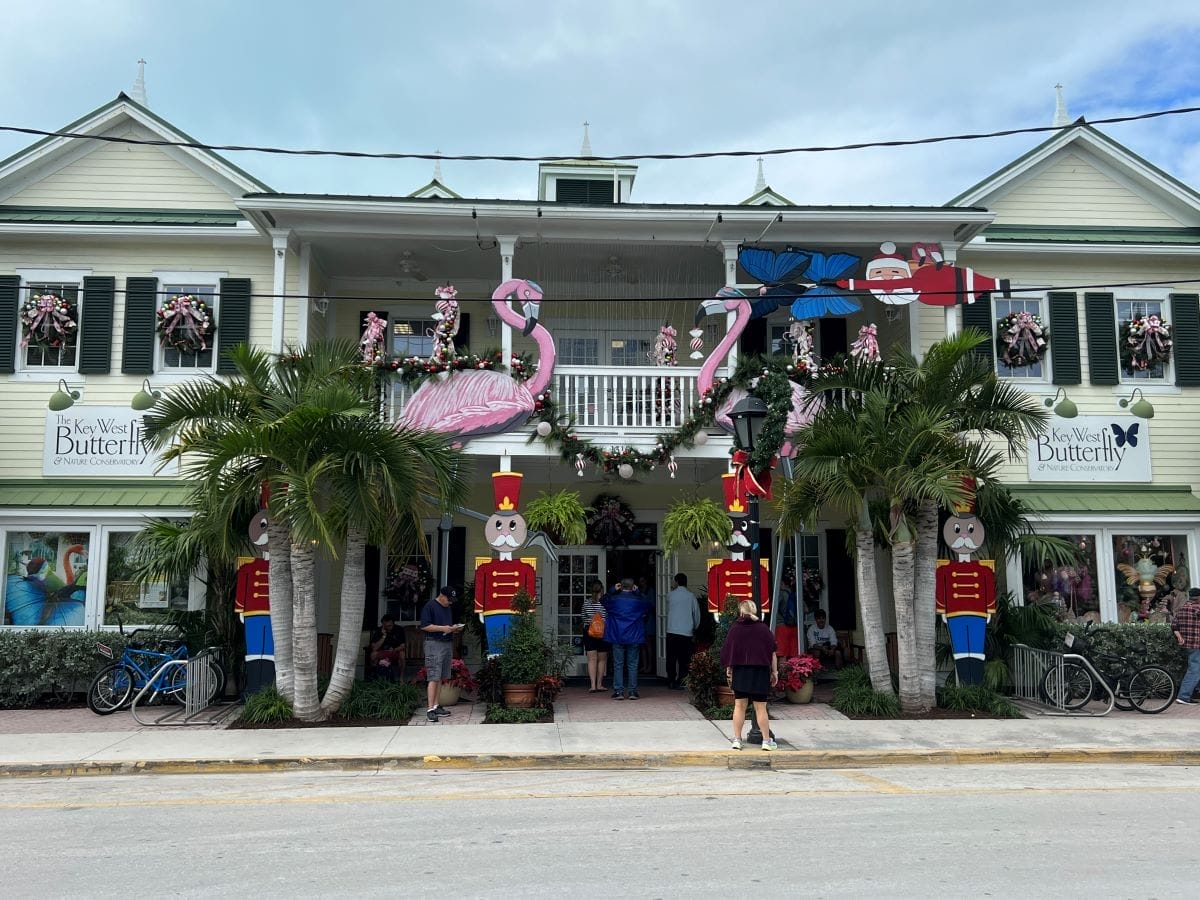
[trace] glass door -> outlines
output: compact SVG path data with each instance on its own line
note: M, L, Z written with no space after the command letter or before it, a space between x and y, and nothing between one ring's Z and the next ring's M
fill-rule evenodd
M603 549L572 548L569 552L559 552L557 568L557 583L556 614L552 625L555 638L560 645L570 649L577 659L577 668L586 665L582 637L585 626L583 619L583 604L590 594L590 586L599 579L603 584L605 568L605 553Z

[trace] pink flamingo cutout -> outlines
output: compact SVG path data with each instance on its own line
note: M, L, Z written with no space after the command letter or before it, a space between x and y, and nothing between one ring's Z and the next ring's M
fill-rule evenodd
M504 432L525 422L534 411L535 398L550 384L556 357L556 351L552 336L537 320L542 291L535 282L512 278L498 286L492 296L493 307L501 320L533 337L539 353L537 372L527 382L519 383L509 373L489 370L467 370L439 375L424 382L404 407L399 423L403 427L432 431L453 436L459 445L479 436ZM522 302L524 315L515 311L507 302L514 298Z
M701 396L714 387L716 369L725 359L751 319L751 300L736 289L725 286L716 296L701 303L696 314L697 328L706 316L718 312L734 312L736 320L702 365L698 377L697 386ZM778 453L782 457L790 457L796 452L791 438L815 417L818 405L807 401L807 393L801 384L792 381L791 405L785 425L785 440ZM733 406L748 394L742 388L734 388L729 396L716 412L715 421L726 432L732 434L734 429L729 413Z

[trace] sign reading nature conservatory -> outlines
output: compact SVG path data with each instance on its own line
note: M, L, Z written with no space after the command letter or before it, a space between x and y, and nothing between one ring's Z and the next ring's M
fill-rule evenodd
M49 411L46 417L43 454L43 474L49 476L154 476L160 474L174 475L178 473L178 463L170 464L160 472L161 457L144 443L143 413L123 406L75 406L61 412Z
M1074 419L1055 419L1045 433L1027 442L1028 480L1035 482L1108 482L1147 483L1151 481L1151 455L1148 422L1134 417L1108 416L1081 416Z

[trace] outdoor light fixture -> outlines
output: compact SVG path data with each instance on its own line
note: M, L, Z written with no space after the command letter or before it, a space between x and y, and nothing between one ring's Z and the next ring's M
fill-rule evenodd
M48 407L51 411L60 412L65 410L73 406L74 402L80 399L81 395L80 391L73 391L69 388L64 379L59 379L58 385L58 389L50 398L48 402Z
M1071 419L1077 417L1078 413L1078 408L1074 401L1070 400L1065 390L1060 387L1053 398L1046 398L1043 404L1047 407L1053 407L1054 414L1062 418ZM1061 395L1062 399L1055 407L1055 403Z
M1128 408L1130 412L1136 417L1144 419L1152 419L1155 413L1152 404L1145 398L1141 388L1134 388L1129 398L1125 398L1120 400L1118 405L1123 409ZM1140 396L1140 399L1134 400L1134 396Z
M149 411L162 396L161 392L153 389L149 384L148 379L144 379L142 387L133 397L130 404L131 408L137 411Z
M733 406L729 414L734 426L735 440L739 448L749 453L753 452L761 436L768 410L766 403L755 396L746 396Z

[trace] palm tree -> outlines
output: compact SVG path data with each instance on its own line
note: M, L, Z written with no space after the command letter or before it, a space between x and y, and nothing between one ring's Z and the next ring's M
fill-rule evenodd
M270 488L270 584L277 682L299 720L317 720L335 709L348 692L357 655L364 605L363 549L366 540L412 528L425 508L422 496L433 496L443 506L457 502L464 487L455 473L458 456L440 437L390 429L373 417L373 380L353 343L343 341L315 344L305 353L287 353L277 359L241 346L232 355L238 372L228 383L209 378L168 393L147 418L147 433L161 445L174 438L164 457L183 460L185 476L195 480L214 519L218 521L247 497L255 497L264 483ZM317 690L316 602L313 572L318 549L335 558L349 538L349 551L343 579L347 587L339 630L336 690L323 710Z

